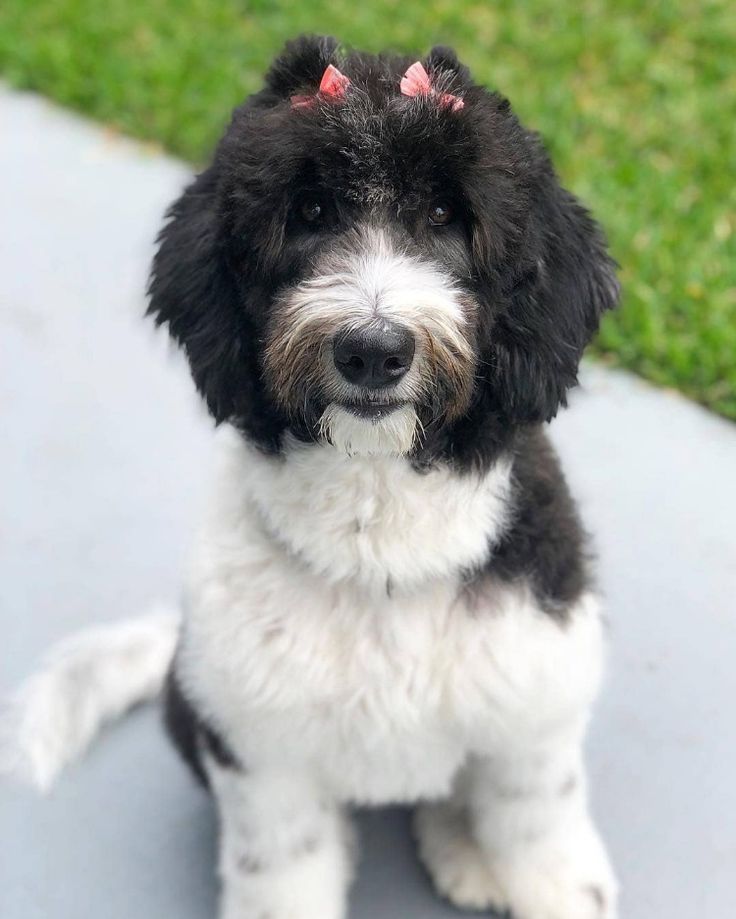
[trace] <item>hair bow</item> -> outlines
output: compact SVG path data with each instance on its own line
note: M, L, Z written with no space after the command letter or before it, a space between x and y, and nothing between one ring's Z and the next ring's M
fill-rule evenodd
M317 94L332 101L339 101L344 97L347 89L350 85L351 81L334 66L330 63L325 70L316 94L307 96L291 96L291 102L292 108L311 107L316 103Z
M448 106L453 111L460 111L464 106L464 101L454 94L438 92L431 85L429 75L421 62L417 61L408 68L400 83L400 90L403 95L411 97L424 95L436 96L441 104Z

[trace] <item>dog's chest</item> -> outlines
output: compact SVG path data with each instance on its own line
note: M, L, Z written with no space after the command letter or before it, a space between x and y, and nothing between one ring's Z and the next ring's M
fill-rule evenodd
M444 467L422 475L403 457L347 457L328 446L290 444L283 459L266 458L239 440L223 439L224 463L214 523L215 528L228 529L235 540L248 540L252 535L244 530L236 532L239 521L231 515L234 508L246 508L263 531L310 571L331 584L350 582L367 591L423 586L427 581L448 578L483 562L509 519L511 461L501 460L489 473L459 475Z
M260 457L236 441L228 446L215 509L195 561L189 591L189 607L180 659L182 676L201 707L212 716L247 763L295 758L316 765L339 795L365 801L405 800L444 793L481 727L508 725L528 686L522 685L532 671L519 651L533 652L523 631L537 632L538 612L518 600L512 590L500 587L474 608L462 588L461 568L483 561L505 523L508 510L508 469L499 469L495 478L457 480L448 474L419 476L404 463L350 461L326 449L298 452L285 463ZM513 618L508 615L509 604L519 607Z
M184 647L186 671L196 684L195 693L249 766L292 758L311 765L327 778L332 791L347 799L369 802L411 799L445 792L466 751L468 730L486 704L476 682L482 671L474 626L457 599L457 585L440 584L409 597L364 598L342 586L326 587L307 577L292 576L287 584L280 562L261 560L259 576L251 570L248 586L233 584L238 599L226 603L218 587L203 585L199 615L190 616ZM207 594L218 606L208 606Z

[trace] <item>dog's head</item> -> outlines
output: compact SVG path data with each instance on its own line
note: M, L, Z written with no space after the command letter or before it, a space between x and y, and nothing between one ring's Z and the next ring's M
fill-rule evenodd
M467 462L481 459L515 426L551 419L575 382L579 359L604 310L614 306L619 291L602 234L583 207L561 187L539 140L520 125L505 99L476 85L451 51L437 47L421 63L391 56L340 55L333 39L303 38L289 45L267 74L265 87L237 109L210 165L174 204L154 262L150 310L186 350L196 382L217 422L229 420L263 446L277 451L287 430L303 440L325 440L348 452L405 454L427 459L442 454Z

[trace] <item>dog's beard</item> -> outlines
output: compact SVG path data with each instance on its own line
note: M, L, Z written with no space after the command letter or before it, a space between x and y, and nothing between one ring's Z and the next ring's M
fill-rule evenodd
M349 456L403 456L409 453L414 445L420 425L416 411L412 405L403 405L384 415L371 417L361 416L333 402L325 410L320 421L320 431L323 437L339 451Z

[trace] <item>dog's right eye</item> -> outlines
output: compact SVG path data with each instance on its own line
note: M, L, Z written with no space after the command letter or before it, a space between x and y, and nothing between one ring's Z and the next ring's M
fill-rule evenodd
M310 197L302 200L299 205L299 213L302 219L308 224L313 225L317 225L323 220L325 212L325 207L320 199Z

